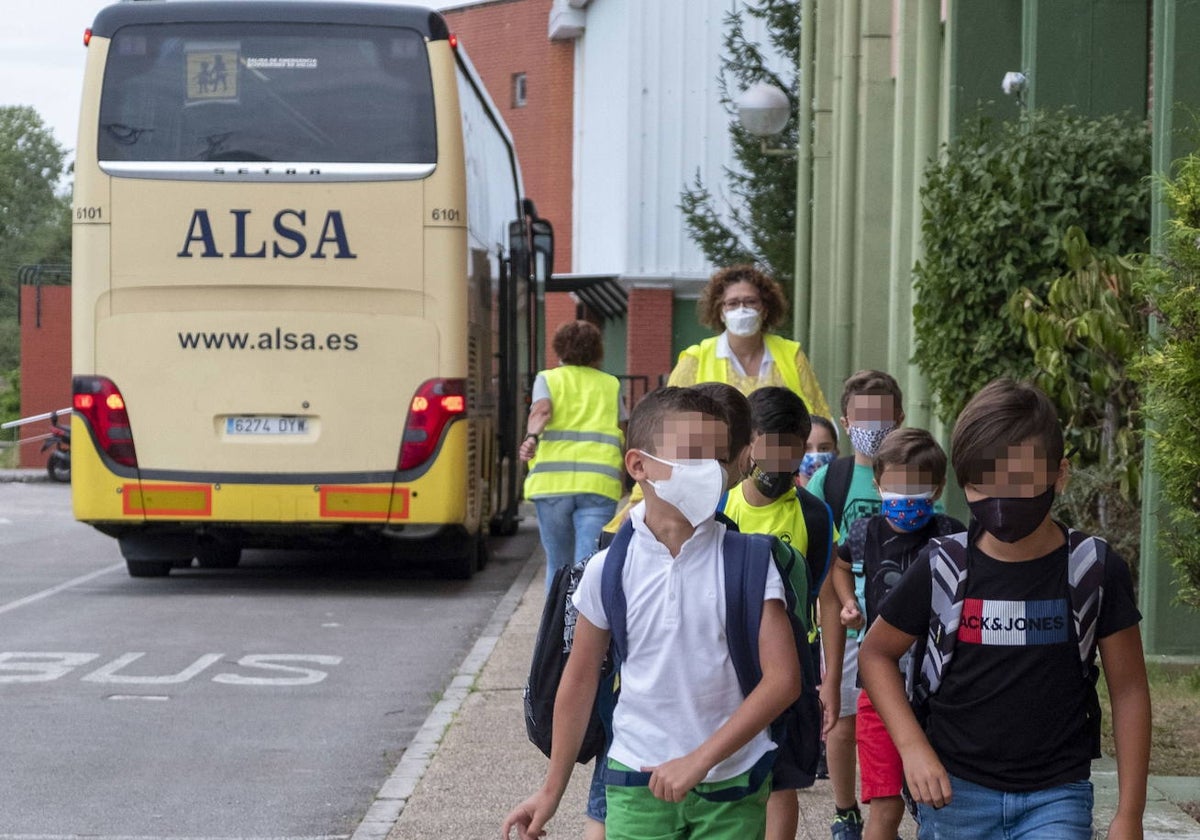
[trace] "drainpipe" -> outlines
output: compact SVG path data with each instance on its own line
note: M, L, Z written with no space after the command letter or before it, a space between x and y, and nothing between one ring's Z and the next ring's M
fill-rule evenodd
M800 86L799 91L797 183L797 195L794 264L793 309L793 337L809 353L812 282L812 171L814 130L813 113L816 29L814 0L801 0Z
M834 273L835 299L833 349L834 372L841 378L852 374L854 319L856 184L857 166L859 59L861 0L843 0L839 5L842 13L840 59L841 70L837 99L837 123L836 168L834 198L837 206L835 244L835 269Z
M941 0L911 0L917 4L916 39L915 98L913 128L913 185L910 204L912 245L910 254L913 263L924 255L921 219L923 210L920 192L924 182L925 169L937 153L939 107ZM906 424L922 428L930 428L932 413L928 389L924 379L916 365L911 365L907 377L909 386L905 401L907 409Z

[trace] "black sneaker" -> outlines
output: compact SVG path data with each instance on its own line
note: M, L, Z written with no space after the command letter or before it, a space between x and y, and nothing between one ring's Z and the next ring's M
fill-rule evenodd
M863 825L861 814L856 811L845 815L837 815L831 825L831 832L832 840L862 840L863 832Z

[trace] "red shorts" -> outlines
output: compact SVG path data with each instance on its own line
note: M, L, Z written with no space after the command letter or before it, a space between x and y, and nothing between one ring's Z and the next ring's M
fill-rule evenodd
M904 780L902 760L883 723L865 691L858 698L856 739L861 781L861 799L865 804L876 798L900 796Z

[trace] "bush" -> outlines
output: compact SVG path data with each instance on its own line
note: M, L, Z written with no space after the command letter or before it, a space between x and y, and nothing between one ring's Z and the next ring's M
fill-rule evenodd
M1071 480L1061 500L1059 515L1072 526L1107 538L1136 571L1140 540L1140 490L1143 440L1139 414L1140 393L1131 368L1144 347L1149 325L1143 298L1134 291L1134 281L1141 269L1137 262L1092 250L1081 228L1071 226L1062 247L1070 271L1051 282L1043 298L1023 286L1011 298L1009 312L1022 326L1035 363L1034 381L1053 399L1058 409L1073 467Z
M922 191L924 256L914 269L918 301L914 307L915 362L929 381L939 417L949 424L974 392L997 376L1028 378L1034 373L1033 355L1025 342L1020 322L1006 307L1010 298L1021 286L1042 297L1052 280L1069 270L1062 243L1069 226L1078 226L1097 250L1117 255L1146 250L1149 222L1150 133L1146 125L1114 116L1090 118L1065 110L1051 113L1035 112L1018 121L995 126L982 117L966 122L958 138L928 170Z
M1150 303L1160 328L1146 355L1138 363L1136 371L1144 385L1145 413L1154 422L1149 431L1156 469L1161 479L1162 500L1168 511L1167 521L1160 523L1160 543L1176 570L1179 601L1200 608L1200 425L1196 421L1196 405L1200 387L1200 155L1192 154L1175 164L1175 177L1164 182L1164 197L1172 215L1164 235L1164 253L1153 270L1146 273L1140 288Z

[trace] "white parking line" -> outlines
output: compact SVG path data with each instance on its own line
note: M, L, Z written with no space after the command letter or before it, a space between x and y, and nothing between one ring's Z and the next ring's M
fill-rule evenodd
M75 578L58 585L27 596L0 606L0 614L8 612L49 597L63 591L119 569L124 569L126 565L123 561L88 574ZM0 840L8 840L16 835L0 835ZM31 840L36 836L30 835Z

